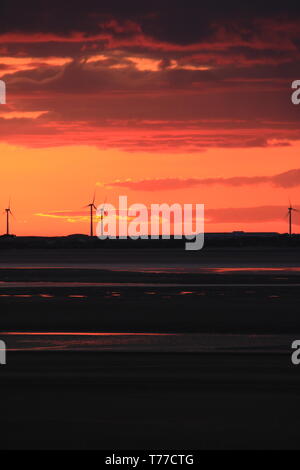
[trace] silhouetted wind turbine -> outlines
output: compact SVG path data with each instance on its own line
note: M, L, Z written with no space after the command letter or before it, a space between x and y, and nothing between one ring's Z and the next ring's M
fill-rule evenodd
M105 198L105 200L100 209L100 213L101 227L101 236L103 236L104 230L103 231L104 219L105 209L105 205L107 198Z
M90 237L92 238L94 236L93 223L93 213L94 209L97 210L96 206L95 205L96 191L94 192L93 201L91 203L84 207L86 208L90 207Z
M292 207L291 202L290 200L289 204L290 204L288 209L289 225L289 234L291 237L292 233L292 214L293 210L295 212L299 212L298 210Z
M6 217L6 235L9 236L10 234L10 215L14 215L13 214L11 210L11 204L9 200L9 203L8 208L5 209Z

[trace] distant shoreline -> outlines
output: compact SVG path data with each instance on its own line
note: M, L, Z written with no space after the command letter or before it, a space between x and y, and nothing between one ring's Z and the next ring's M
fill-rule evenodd
M96 237L91 238L87 235L81 234L73 234L75 235L50 237L30 236L0 236L0 249L16 249L37 248L56 249L65 248L72 248L115 249L164 249L185 249L186 239L177 239L173 236L169 239L140 239L136 240L119 238L113 239L101 240ZM291 236L274 232L229 232L227 233L206 233L204 237L204 248L231 247L272 247L300 247L300 234L295 234Z

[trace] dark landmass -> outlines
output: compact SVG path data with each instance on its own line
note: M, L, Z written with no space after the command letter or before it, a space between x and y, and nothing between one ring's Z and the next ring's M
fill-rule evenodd
M0 237L0 251L3 247L4 249L12 248L16 249L33 248L91 248L103 249L107 248L136 249L155 248L153 249L180 248L184 248L186 241L185 239L180 240L172 237L169 240L160 238L156 240L148 239L149 240L141 239L136 240L128 239L114 239L100 240L96 237L92 238L86 235L80 234L76 234L62 237L21 237L4 235ZM293 235L274 233L229 232L230 233L205 233L205 246L235 247L244 246L277 246L281 247L290 246L300 246L300 234Z

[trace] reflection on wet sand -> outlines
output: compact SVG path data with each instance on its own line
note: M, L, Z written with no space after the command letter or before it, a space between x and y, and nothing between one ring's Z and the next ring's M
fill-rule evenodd
M31 332L10 331L2 333L1 337L6 341L8 351L38 350L85 351L114 351L135 352L139 351L164 352L185 352L212 353L216 352L233 353L263 353L267 354L274 353L289 353L291 344L294 339L292 335L269 335L219 334L188 334L132 332Z

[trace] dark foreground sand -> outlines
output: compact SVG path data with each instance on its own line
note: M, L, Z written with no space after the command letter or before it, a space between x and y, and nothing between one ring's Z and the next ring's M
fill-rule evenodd
M299 285L291 285L284 280L284 286L271 282L271 286L252 285L213 285L170 287L151 286L131 287L122 286L90 287L30 287L24 288L0 287L1 331L80 331L117 332L228 333L279 334L286 333L300 335L300 289ZM243 279L239 278L239 282L243 283ZM206 283L212 280L207 278Z
M182 353L56 352L28 351L8 352L6 366L0 366L0 449L6 449L249 449L299 449L300 395L300 367L292 366L290 354L258 354L254 349L248 353ZM290 333L297 340L300 336L300 273L246 273L225 274L193 272L194 268L209 266L256 267L300 266L299 251L282 250L278 252L243 250L204 252L200 254L172 253L105 253L90 251L24 251L4 253L0 263L0 305L1 331L23 331L174 332L272 334ZM113 283L143 282L144 286L63 286L62 282ZM158 267L175 268L175 272L144 272L146 268ZM61 283L56 286L32 285L38 281ZM22 287L9 284L17 281L31 283ZM171 285L162 287L163 282Z
M1 433L0 449L249 449L299 449L300 393L300 367L292 366L289 355L238 355L174 354L52 353L9 353L7 366L1 366L0 383L1 413L0 421Z
M128 269L130 266L134 269L141 267L181 267L188 266L199 267L244 266L248 267L271 266L300 266L300 247L225 247L213 248L204 246L201 251L186 251L182 248L176 249L120 249L116 248L100 249L85 248L79 249L0 249L0 268L13 266L18 268L26 266L65 267L97 267L98 269L112 267Z

